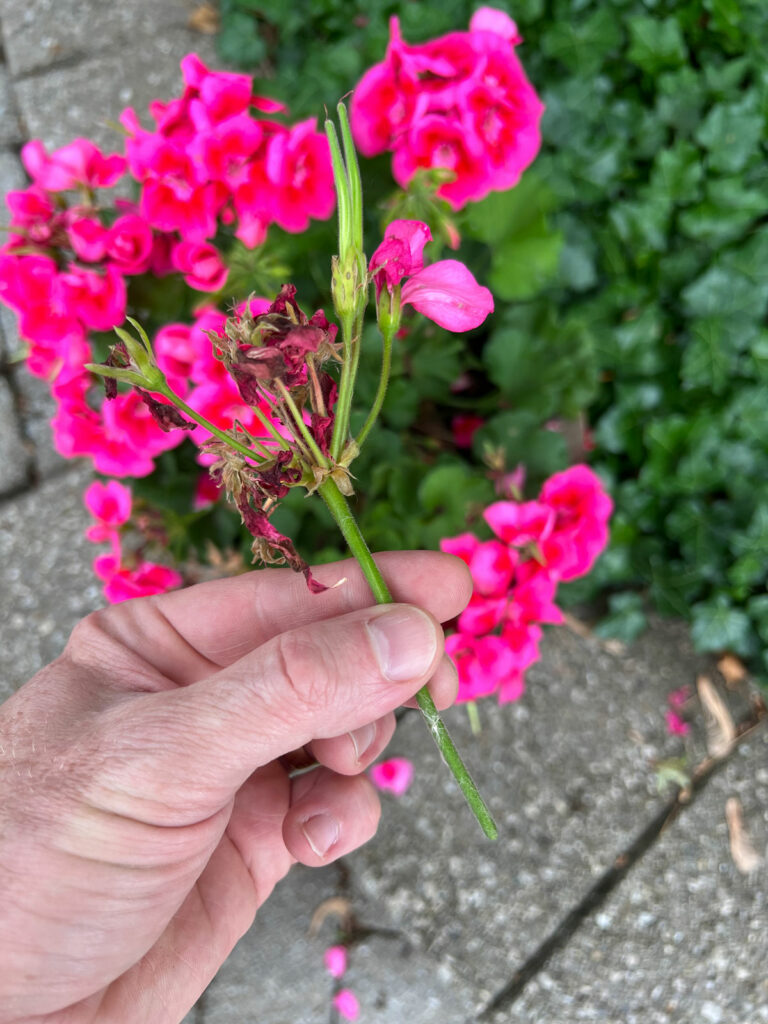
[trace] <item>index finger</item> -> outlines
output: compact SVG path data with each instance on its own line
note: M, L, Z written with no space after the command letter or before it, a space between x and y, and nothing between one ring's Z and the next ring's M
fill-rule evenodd
M193 682L219 668L227 667L281 632L373 605L375 601L356 561L350 559L313 568L314 576L330 589L317 595L309 592L303 576L289 569L262 569L235 577L207 582L179 591L126 603L108 610L113 616L110 633L118 632L120 641L180 684ZM469 599L473 585L465 564L453 556L433 551L405 551L380 553L374 557L396 601L420 606L442 623L460 614ZM192 658L176 659L172 671L165 668L162 652L173 645L163 642L162 630L169 630ZM185 678L179 678L180 664L186 664Z

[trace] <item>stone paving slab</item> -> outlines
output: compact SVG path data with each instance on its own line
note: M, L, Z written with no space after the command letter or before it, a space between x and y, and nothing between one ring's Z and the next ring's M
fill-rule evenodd
M684 626L662 624L624 656L609 655L595 640L581 638L561 629L548 633L542 661L530 674L528 695L521 703L503 708L481 705L485 732L478 738L471 737L463 708L448 712L447 719L501 825L501 839L491 845L479 833L455 795L415 713L402 722L388 753L410 756L417 764L414 785L400 802L384 796L384 814L377 838L344 861L353 911L363 924L393 930L395 938L373 937L353 948L347 982L365 1004L361 1021L427 1024L437 1020L460 1024L476 1020L478 1010L512 975L664 803L657 793L651 761L680 751L680 742L667 737L662 719L668 691L692 679L709 663L692 655ZM286 971L268 950L291 941L305 947L307 904L320 903L322 890L293 892L291 878L280 889L281 908L272 919L269 905L262 911L261 928L250 931L208 991L204 1021L258 1020L260 1024L324 1024L325 1017L289 1006L293 1017L275 995L302 977L299 1007L315 1005L303 991L314 962L306 950L301 971L293 961ZM530 1019L554 1024L571 1020L555 1013ZM691 741L695 757L704 750L699 730ZM768 936L762 936L760 954L768 955ZM690 956L689 970L699 966L698 956ZM570 983L583 984L583 968ZM736 715L742 706L738 696L733 702ZM667 840L675 848L674 825ZM246 980L252 964L260 969ZM498 1020L517 1020L513 1013Z
M8 69L4 64L0 63L0 146L12 146L17 144L22 140L21 127L15 101L12 91Z
M203 60L216 65L212 39L181 29L171 29L146 37L134 48L127 48L119 54L95 54L74 65L50 69L43 74L19 80L14 83L17 100L29 138L41 138L48 147L59 147L82 135L111 152L121 147L117 128L110 125L126 106L133 106L144 121L148 103L155 98L168 99L181 91L180 57L192 50L198 52Z
M17 396L21 427L25 436L33 444L35 471L39 477L46 477L73 464L57 452L54 446L50 422L56 411L56 405L47 382L28 373L21 365L13 370L11 377Z
M624 656L609 654L596 640L579 637L561 628L548 632L541 661L529 674L529 691L521 702L500 708L482 704L483 735L473 740L463 708L453 708L445 717L501 827L497 843L487 843L459 804L437 755L424 739L422 722L413 714L400 727L392 749L416 760L416 780L404 800L388 805L378 839L349 860L353 890L359 894L365 914L403 931L438 964L449 966L474 988L477 1006L483 1005L528 958L663 804L656 790L653 761L681 751L681 743L666 734L663 716L668 691L694 680L696 671L708 664L691 651L684 626L662 624ZM691 741L701 749L700 735Z
M768 1021L768 871L765 858L768 841L768 730L764 729L745 743L676 822L664 833L597 913L532 982L503 1018L526 1024L594 1022L605 1024L761 1024ZM765 859L752 875L739 874L732 859L724 810L727 798L734 796L742 801L745 825L756 850Z
M194 49L198 36L186 27L191 13L198 4L193 0L133 0L127 3L114 3L102 0L0 0L0 16L7 61L14 77L40 71L50 66L76 60L85 55L119 49L127 51L144 45L148 36L179 30L186 31L189 37L186 49Z
M93 475L84 466L78 466L48 481L38 488L19 497L0 502L0 629L2 636L0 647L0 700L4 700L20 685L61 652L72 629L79 619L103 604L100 585L92 572L91 565L96 549L82 534L91 521L82 503L82 493Z
M8 382L4 377L0 376L0 495L24 486L28 480L31 452L25 444L19 428L14 397Z

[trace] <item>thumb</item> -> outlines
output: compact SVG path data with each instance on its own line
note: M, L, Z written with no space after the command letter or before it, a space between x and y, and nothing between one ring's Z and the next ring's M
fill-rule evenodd
M444 639L440 625L425 611L403 603L364 609L279 634L232 665L205 680L189 686L138 697L115 718L129 756L115 753L116 736L111 736L110 776L110 790L144 801L143 820L150 821L160 814L163 824L182 824L213 813L225 804L255 769L313 739L339 736L385 715L411 697L435 672L443 652ZM123 806L117 812L136 814Z

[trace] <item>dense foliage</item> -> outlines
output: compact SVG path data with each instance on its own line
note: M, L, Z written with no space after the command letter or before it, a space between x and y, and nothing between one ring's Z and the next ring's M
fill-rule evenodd
M550 418L571 419L587 407L594 431L593 462L611 482L617 504L611 548L573 597L608 595L607 631L629 638L642 629L647 598L662 612L690 616L697 647L755 658L768 644L768 334L764 323L768 294L768 167L765 163L768 21L760 1L523 0L507 7L526 40L519 52L545 104L543 152L518 188L475 205L459 222L463 254L475 243L498 301L493 331L475 341L473 356L499 390L450 391L463 362L456 341L425 334L404 354L386 411L389 430L380 435L375 521L366 525L379 544L432 543L447 527L433 516L455 519L489 496L477 478L464 489L465 470L454 456L435 451L435 466L427 475L402 431L427 420L434 405L467 409L488 419L473 441L478 454L500 444L509 466L525 460L535 480L564 463L574 432L540 429ZM300 113L334 101L385 50L388 15L399 14L405 38L415 41L465 24L476 5L457 0L434 4L321 0L293 9L261 0L222 0L221 55L256 68ZM404 514L415 492L420 498L424 522Z

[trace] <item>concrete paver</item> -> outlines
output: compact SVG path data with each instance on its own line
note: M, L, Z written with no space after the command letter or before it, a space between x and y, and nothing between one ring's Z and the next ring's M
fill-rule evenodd
M0 463L0 495L23 486L27 481L29 472L31 452L27 449L20 431L13 395L7 380L0 375L0 452L2 456Z

